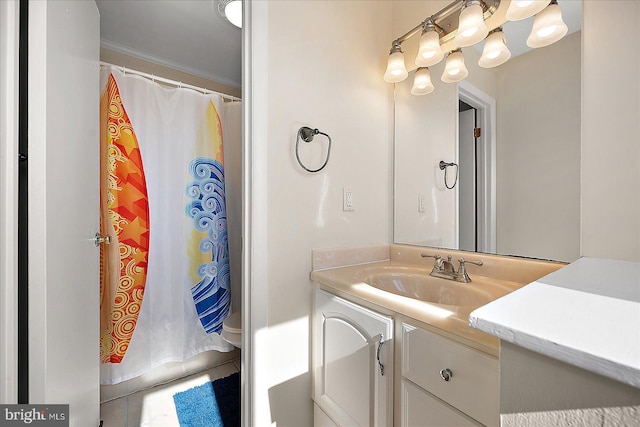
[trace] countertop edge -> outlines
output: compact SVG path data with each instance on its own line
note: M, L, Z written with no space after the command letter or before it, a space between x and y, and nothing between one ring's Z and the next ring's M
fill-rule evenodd
M640 388L640 376L635 368L589 354L582 351L518 331L473 315L473 312L469 317L469 322L471 326L486 333L513 344L566 363L635 387Z
M507 296L472 311L469 316L470 326L510 343L640 389L640 332L636 321L640 319L640 304L636 294L640 285L638 264L628 265L625 273L608 268L617 262L592 258L583 258L557 271L529 284ZM608 320L613 321L613 325L602 324ZM617 271L617 276L611 276L610 271ZM575 298L570 305L567 297ZM619 324L624 318L626 324Z

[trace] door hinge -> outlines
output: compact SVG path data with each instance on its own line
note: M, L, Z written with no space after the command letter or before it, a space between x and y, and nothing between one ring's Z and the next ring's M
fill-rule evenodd
M481 135L481 128L474 128L474 138L479 138Z

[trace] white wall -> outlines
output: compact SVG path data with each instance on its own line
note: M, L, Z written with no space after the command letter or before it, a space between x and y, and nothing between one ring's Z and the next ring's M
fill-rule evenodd
M640 52L636 43L640 38L640 1L584 1L584 27L582 128L581 237L581 255L635 261L640 261Z
M253 191L251 212L255 220L252 229L252 260L257 263L251 273L252 313L253 328L266 315L266 325L255 333L252 352L254 366L253 387L253 425L299 426L312 424L309 321L312 302L310 278L311 249L391 242L392 150L392 88L382 80L391 36L391 2L350 1L332 2L308 1L271 1L252 5L252 44L251 119L255 125L251 141L253 152ZM327 132L333 140L330 161L324 171L314 174L303 171L296 161L294 151L296 132L305 125ZM347 213L342 211L342 191L345 186L352 188L355 210ZM301 156L311 163L319 160L305 151ZM268 235L268 240L258 239L259 234ZM267 260L259 259L258 254L267 256ZM267 298L258 302L259 294Z
M576 32L549 46L531 51L510 60L496 69L497 89L497 252L566 261L574 261L580 256L580 89L581 33Z

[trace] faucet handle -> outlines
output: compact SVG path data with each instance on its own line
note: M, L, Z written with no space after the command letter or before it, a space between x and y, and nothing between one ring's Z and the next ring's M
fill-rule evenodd
M461 267L464 268L464 265L467 263L473 264L478 266L482 266L483 265L483 261L480 260L476 261L465 260L464 258L461 258L457 261L459 261Z
M431 255L423 253L422 252L421 257L425 258L430 257L430 258L434 258L434 268L436 269L440 269L441 267L441 262L442 258L439 254Z
M459 268L457 274L462 277L462 282L467 283L471 281L471 280L466 271L465 264L468 263L480 266L484 265L483 264L482 260L476 261L465 260L464 258L461 258L457 261L459 261Z

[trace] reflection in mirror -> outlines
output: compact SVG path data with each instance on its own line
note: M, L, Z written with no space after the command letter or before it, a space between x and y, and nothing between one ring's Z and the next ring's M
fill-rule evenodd
M485 69L477 66L483 46L462 49L470 75L458 85L440 82L444 66L443 62L430 68L435 89L429 95L415 96L410 94L414 70L404 82L395 84L395 171L394 194L394 242L566 261L573 261L579 257L580 221L580 191L581 31L574 31L552 46L517 53L497 68ZM510 49L509 27L526 21L505 23L504 27ZM440 161L460 166L440 169Z

